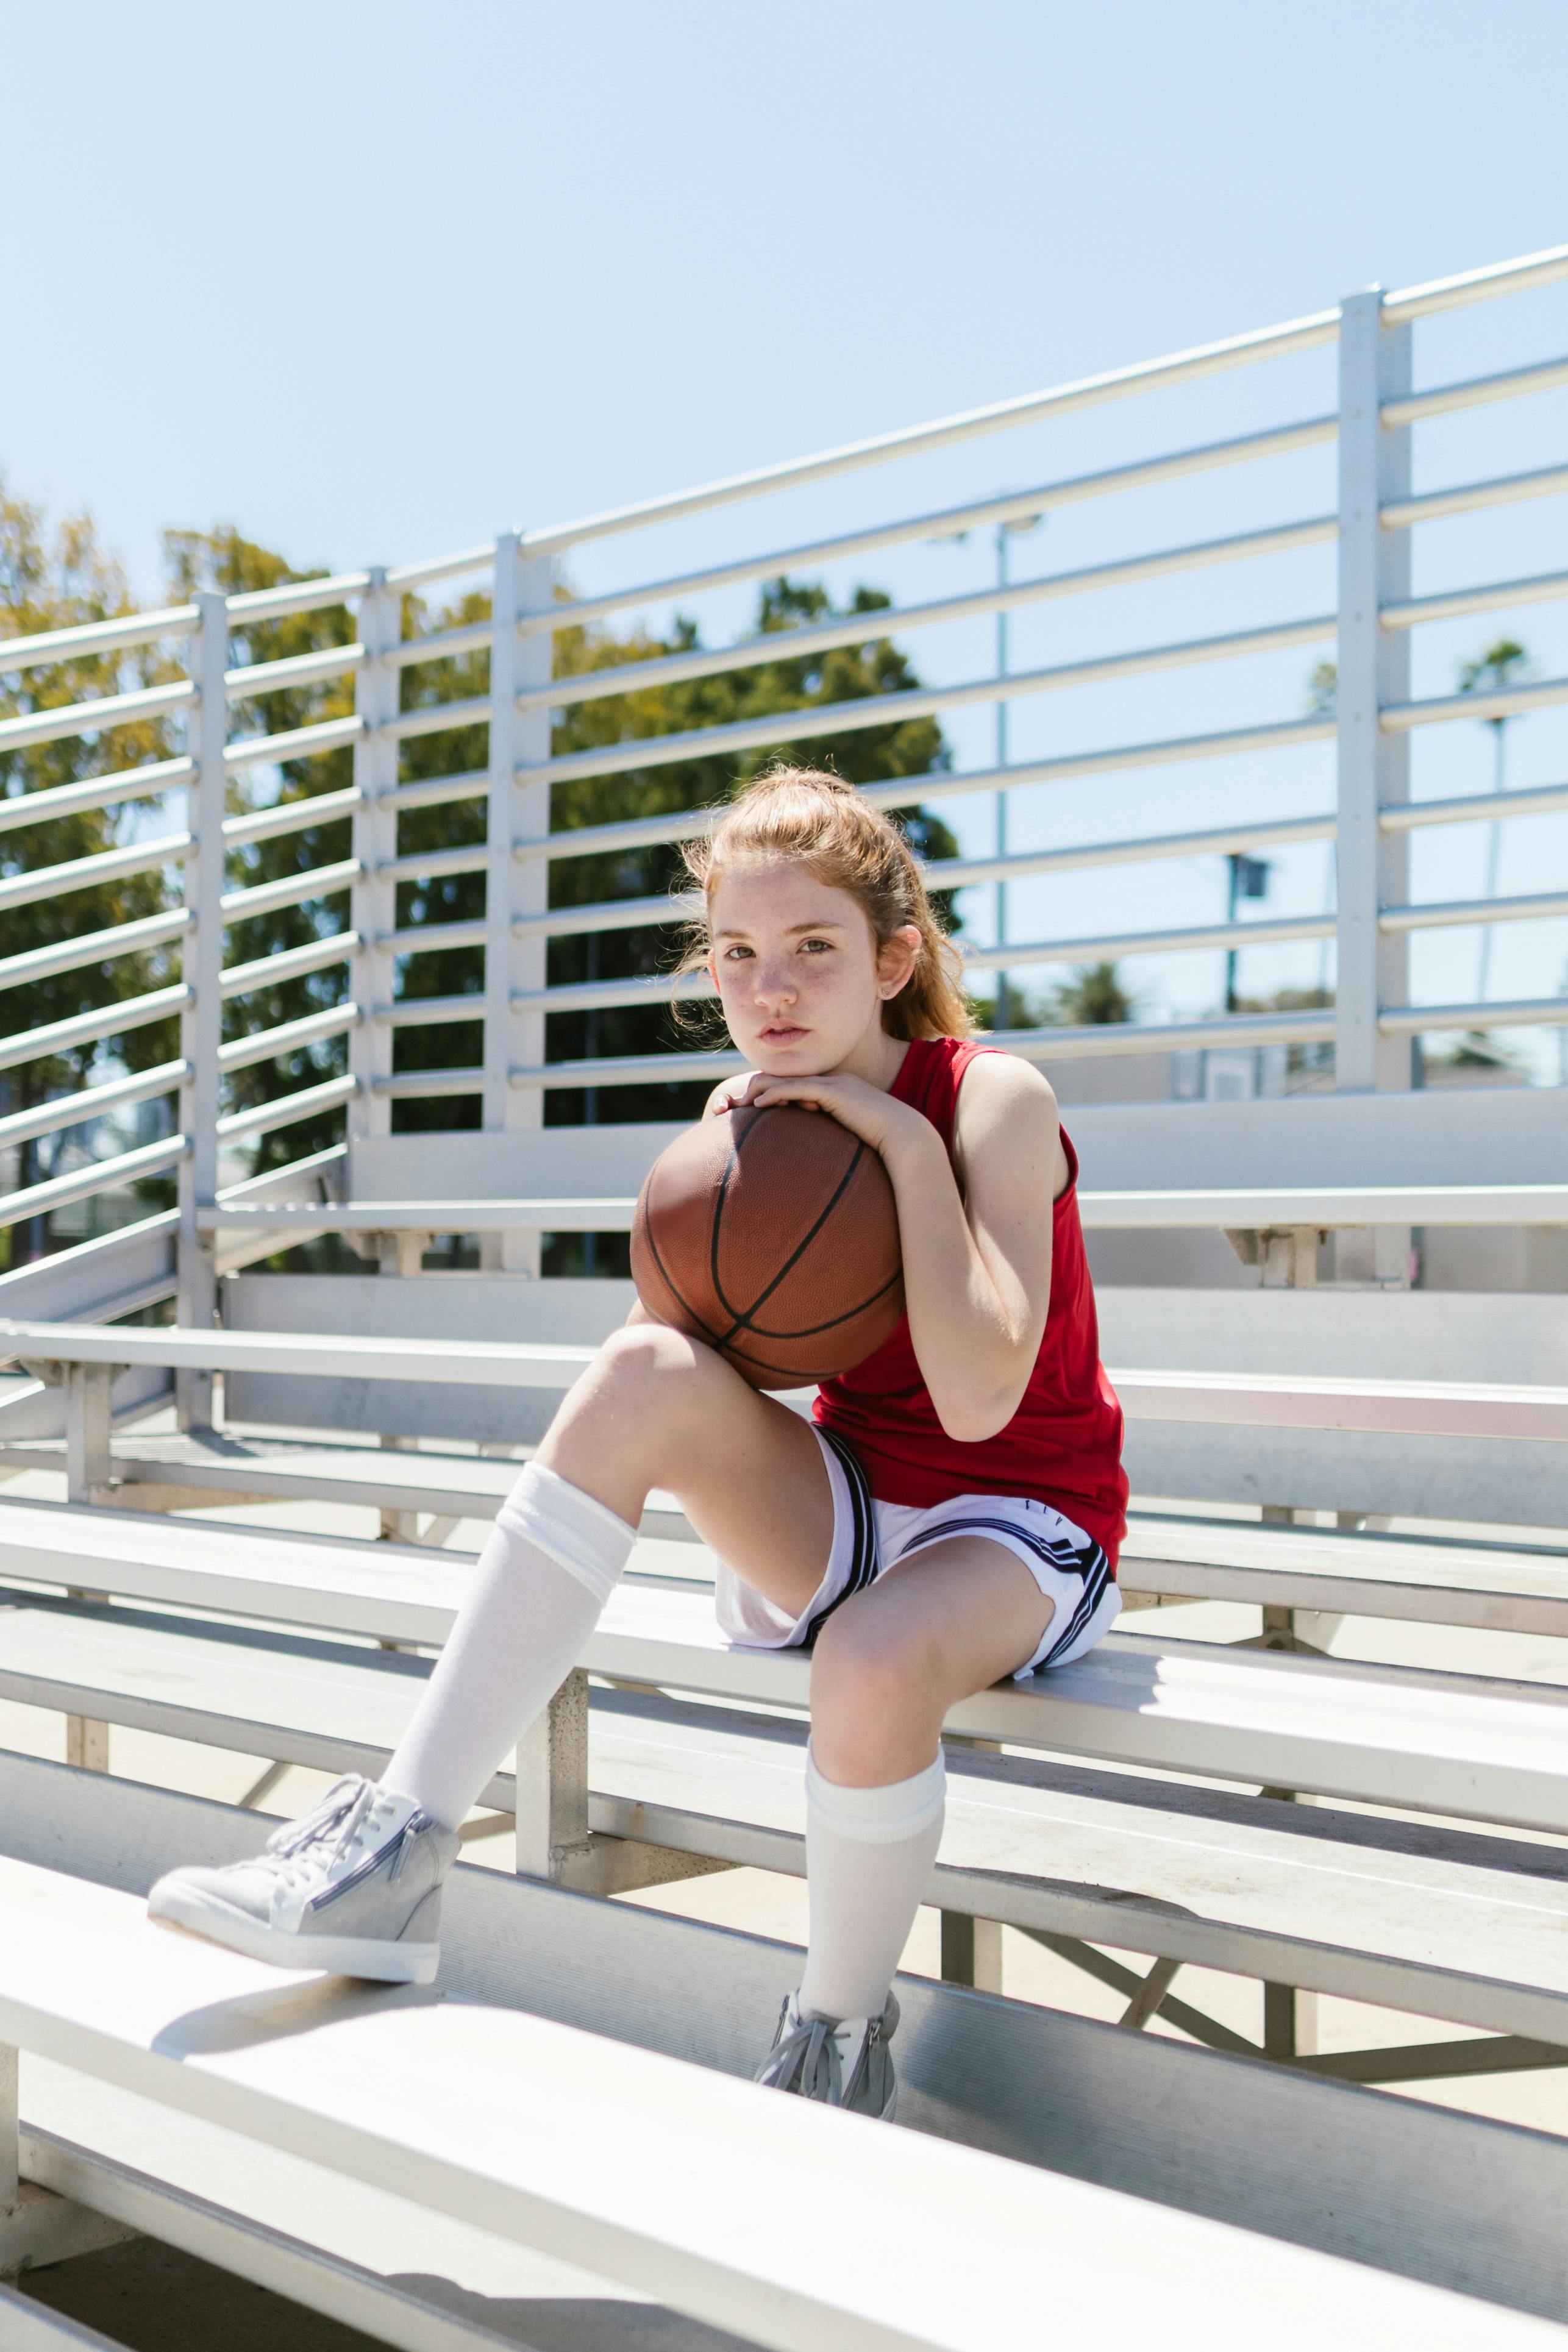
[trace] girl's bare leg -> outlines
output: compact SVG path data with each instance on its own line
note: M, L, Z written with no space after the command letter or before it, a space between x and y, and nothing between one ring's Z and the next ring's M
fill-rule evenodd
M949 1706L1013 1671L1033 1655L1053 1610L1021 1560L988 1540L968 1536L922 1551L842 1604L818 1634L813 1668L811 1753L807 1773L807 1855L811 1938L798 2000L799 2013L852 2021L842 2029L847 2052L858 2046L854 2021L879 2017L940 1846L945 1800L940 1730Z
M805 1418L753 1389L715 1351L661 1324L630 1324L612 1335L565 1400L534 1459L635 1527L649 1490L661 1487L678 1496L700 1537L740 1575L782 1609L798 1615L809 1602L827 1565L833 1536L833 1498L818 1443Z
M486 1543L458 1619L384 1777L385 1787L453 1830L576 1664L629 1557L644 1500L653 1486L670 1488L689 1509L697 1529L769 1598L798 1616L816 1589L830 1555L834 1514L827 1474L812 1429L786 1409L757 1394L718 1356L664 1326L643 1322L614 1333L563 1403L535 1458L521 1473Z
M1054 1606L1014 1552L984 1538L966 1536L932 1546L894 1567L837 1610L816 1639L812 1675L813 1748L819 1768L833 1782L869 1788L905 1779L934 1760L944 1716L952 1706L1013 1674L1035 1654L1054 1614Z

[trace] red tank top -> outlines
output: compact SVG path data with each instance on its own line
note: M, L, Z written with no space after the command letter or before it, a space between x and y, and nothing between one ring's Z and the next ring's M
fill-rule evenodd
M1078 1160L1064 1130L1069 1181L1054 1204L1051 1286L1046 1327L1026 1389L1013 1419L992 1437L973 1442L953 1440L942 1429L916 1359L906 1315L885 1343L850 1373L822 1383L814 1405L815 1421L850 1444L865 1469L873 1497L894 1504L929 1507L963 1494L1018 1495L1048 1503L1099 1541L1114 1567L1124 1529L1128 1484L1121 1464L1124 1416L1099 1360L1097 1317L1077 1202ZM977 1055L1000 1049L942 1036L910 1043L889 1094L924 1115L936 1127L952 1159L958 1092L963 1072Z

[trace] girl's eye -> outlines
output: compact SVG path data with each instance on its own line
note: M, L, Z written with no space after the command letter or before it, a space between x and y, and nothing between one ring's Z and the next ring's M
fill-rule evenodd
M830 950L832 943L825 939L808 939L802 942L803 950L821 950L826 951Z
M724 961L749 956L752 952L751 949L735 943L724 950Z

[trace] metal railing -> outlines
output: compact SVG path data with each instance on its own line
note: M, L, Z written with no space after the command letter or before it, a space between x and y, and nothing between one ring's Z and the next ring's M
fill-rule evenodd
M177 1098L177 1133L0 1197L0 1227L153 1173L178 1171L182 1320L210 1313L218 1149L343 1105L352 1138L387 1133L396 1099L479 1095L487 1128L537 1126L547 1091L699 1079L737 1066L717 1051L548 1057L549 1017L703 995L707 982L659 977L549 983L548 942L675 920L683 902L638 891L581 906L550 906L554 863L681 842L712 821L708 806L552 831L551 788L856 731L1082 687L1321 644L1336 654L1337 710L1092 748L999 767L888 778L862 787L882 807L1048 787L1116 772L1271 753L1337 739L1336 803L1312 814L930 864L931 884L943 889L1147 861L1335 842L1336 904L1299 917L1014 941L971 954L973 970L1326 940L1338 951L1335 1003L1317 1010L1001 1033L1012 1051L1040 1060L1215 1045L1334 1043L1338 1086L1356 1089L1408 1085L1412 1035L1568 1020L1568 999L1421 1006L1410 1001L1409 941L1422 929L1562 917L1568 892L1427 905L1411 899L1408 853L1415 830L1568 810L1568 785L1412 803L1408 763L1414 730L1568 702L1568 677L1461 696L1412 697L1411 639L1422 625L1568 593L1568 570L1411 595L1410 541L1424 523L1568 489L1568 464L1412 493L1411 437L1423 422L1568 383L1567 358L1413 393L1410 341L1417 320L1568 277L1565 247L1424 288L1359 294L1312 317L1018 399L425 562L338 575L0 642L0 677L157 646L184 675L0 719L0 755L132 725L184 728L184 750L107 774L0 801L0 831L181 797L178 827L0 879L0 913L102 882L163 875L166 909L0 960L0 992L154 950L175 959L179 975L101 1008L0 1038L0 1070L119 1037L178 1014L179 1056L0 1117L0 1148L158 1097ZM1338 510L1040 577L557 677L554 638L612 615L1338 441ZM574 548L1331 344L1339 348L1338 408L1281 425L588 594L565 593L556 565ZM1339 544L1336 609L1224 634L1117 648L1082 660L552 752L552 713L934 627L1330 542ZM221 1044L222 1003L339 964L348 967L343 1003ZM352 747L353 785L238 814L225 810L231 779ZM225 1109L227 1076L333 1038L346 1038L347 1069L271 1101ZM232 640L259 622L342 608L355 614L355 642L278 660L235 664ZM273 880L230 887L229 853L346 820L351 852ZM226 932L250 917L308 902L336 910L338 928L275 956L226 962ZM265 695L353 681L354 709L283 730L230 736L230 716ZM459 1020L479 1024L481 1058L457 1069L395 1067L398 1032ZM483 873L482 918L399 923L397 887ZM484 950L482 993L400 994L409 959L458 948ZM405 599L456 578L489 593L490 617L408 635ZM407 812L489 802L483 843L403 848L398 822ZM406 779L402 746L479 725L489 731L486 767ZM405 707L404 678L488 651L489 693Z

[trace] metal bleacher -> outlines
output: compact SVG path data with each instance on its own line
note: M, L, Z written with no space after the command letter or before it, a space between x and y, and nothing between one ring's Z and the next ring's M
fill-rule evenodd
M1568 247L816 457L457 555L132 615L0 647L0 677L21 681L0 756L148 719L184 731L167 759L0 799L0 834L78 808L142 808L109 852L0 876L0 912L119 872L165 877L163 912L0 959L0 991L157 950L156 988L0 1041L0 1067L101 1043L81 1087L0 1115L0 1150L162 1104L153 1129L0 1199L0 1685L20 1746L0 1748L0 2345L102 2343L11 2291L26 2272L146 2231L411 2352L530 2344L968 2352L1079 2316L1116 2342L1159 2330L1384 2346L1399 2331L1444 2347L1559 2342L1568 2316L1568 2116L1504 2121L1454 2086L1568 2076L1568 1391L1565 1292L1413 1279L1421 1238L1568 1230L1568 1089L1421 1087L1412 1041L1568 1022L1568 999L1416 1001L1409 943L1422 930L1562 919L1568 893L1432 903L1413 896L1409 847L1421 827L1562 814L1568 784L1466 797L1419 791L1410 748L1422 729L1568 704L1568 677L1473 696L1415 696L1411 641L1427 623L1568 595L1568 570L1413 593L1416 530L1568 488L1563 467L1414 491L1411 451L1423 421L1564 384L1563 359L1413 390L1419 321L1568 280ZM726 1646L710 1608L714 1564L672 1494L651 1495L628 1575L577 1669L466 1824L435 1992L293 1979L147 1926L139 1897L169 1864L252 1851L287 1773L377 1769L447 1633L489 1520L568 1387L634 1296L623 1278L547 1274L547 1237L624 1234L646 1170L681 1124L672 1087L739 1066L721 1050L562 1056L554 1016L668 1003L692 983L552 977L549 940L676 922L677 898L551 902L562 862L689 838L712 811L647 812L637 780L691 757L730 761L887 722L1322 644L1337 652L1337 708L863 785L884 807L1005 790L1067 811L1102 777L1229 763L1234 822L931 862L937 888L1332 840L1338 887L1318 914L982 947L974 974L1312 939L1334 948L1331 1002L1178 1022L1002 1028L996 1042L1057 1073L1184 1055L1333 1047L1332 1082L1253 1100L1081 1100L1067 1111L1134 1490L1121 1628L1077 1666L978 1695L947 1723L952 1802L931 1891L942 1974L901 1976L900 2128L818 2111L747 2083L799 1955L774 1937L679 1910L686 1881L802 1876L808 1657ZM1081 661L561 751L552 711L754 664L752 639L559 676L558 633L770 577L1337 442L1334 511L877 615L889 638L1122 583L1338 545L1333 609ZM1318 352L1339 368L1332 411L773 548L586 593L560 571L572 551L1121 401ZM226 860L332 815L353 824L349 858L235 887ZM231 707L321 679L353 683L354 708L279 734L229 732ZM67 703L25 685L144 646L167 655L163 682ZM247 630L282 614L343 610L353 642L276 664L250 658ZM316 941L238 965L225 942L264 897L319 909ZM400 920L400 884L482 872L482 919ZM337 999L271 1030L246 1025L269 978L340 973ZM1324 805L1291 815L1248 783L1299 752L1323 760ZM487 765L408 778L404 743L484 726ZM410 846L402 814L482 803L485 840ZM1096 1994L1091 2015L1019 1997L1025 1948ZM552 787L629 777L616 816L552 825ZM272 774L347 747L353 787L268 799ZM444 1023L480 1040L477 1062L412 1067L398 1038ZM418 994L417 959L459 950L481 960L471 995ZM249 1147L331 1111L342 1137L258 1170ZM485 651L489 692L447 702L404 688ZM85 1202L104 1229L25 1255L19 1236ZM198 1794L171 1757L237 1759L238 1803ZM132 1071L115 1044L177 1014L179 1054ZM484 618L427 617L412 600L455 581L488 600ZM863 642L865 614L801 625L792 652ZM229 1078L269 1061L300 1080L237 1108ZM1326 2046L1321 2002L1363 2005L1363 2045ZM850 2233L780 2229L802 2202L858 2214ZM408 1102L449 1106L450 1127L403 1125ZM628 1087L668 1116L605 1117ZM1203 1990L1243 1984L1254 2025Z

